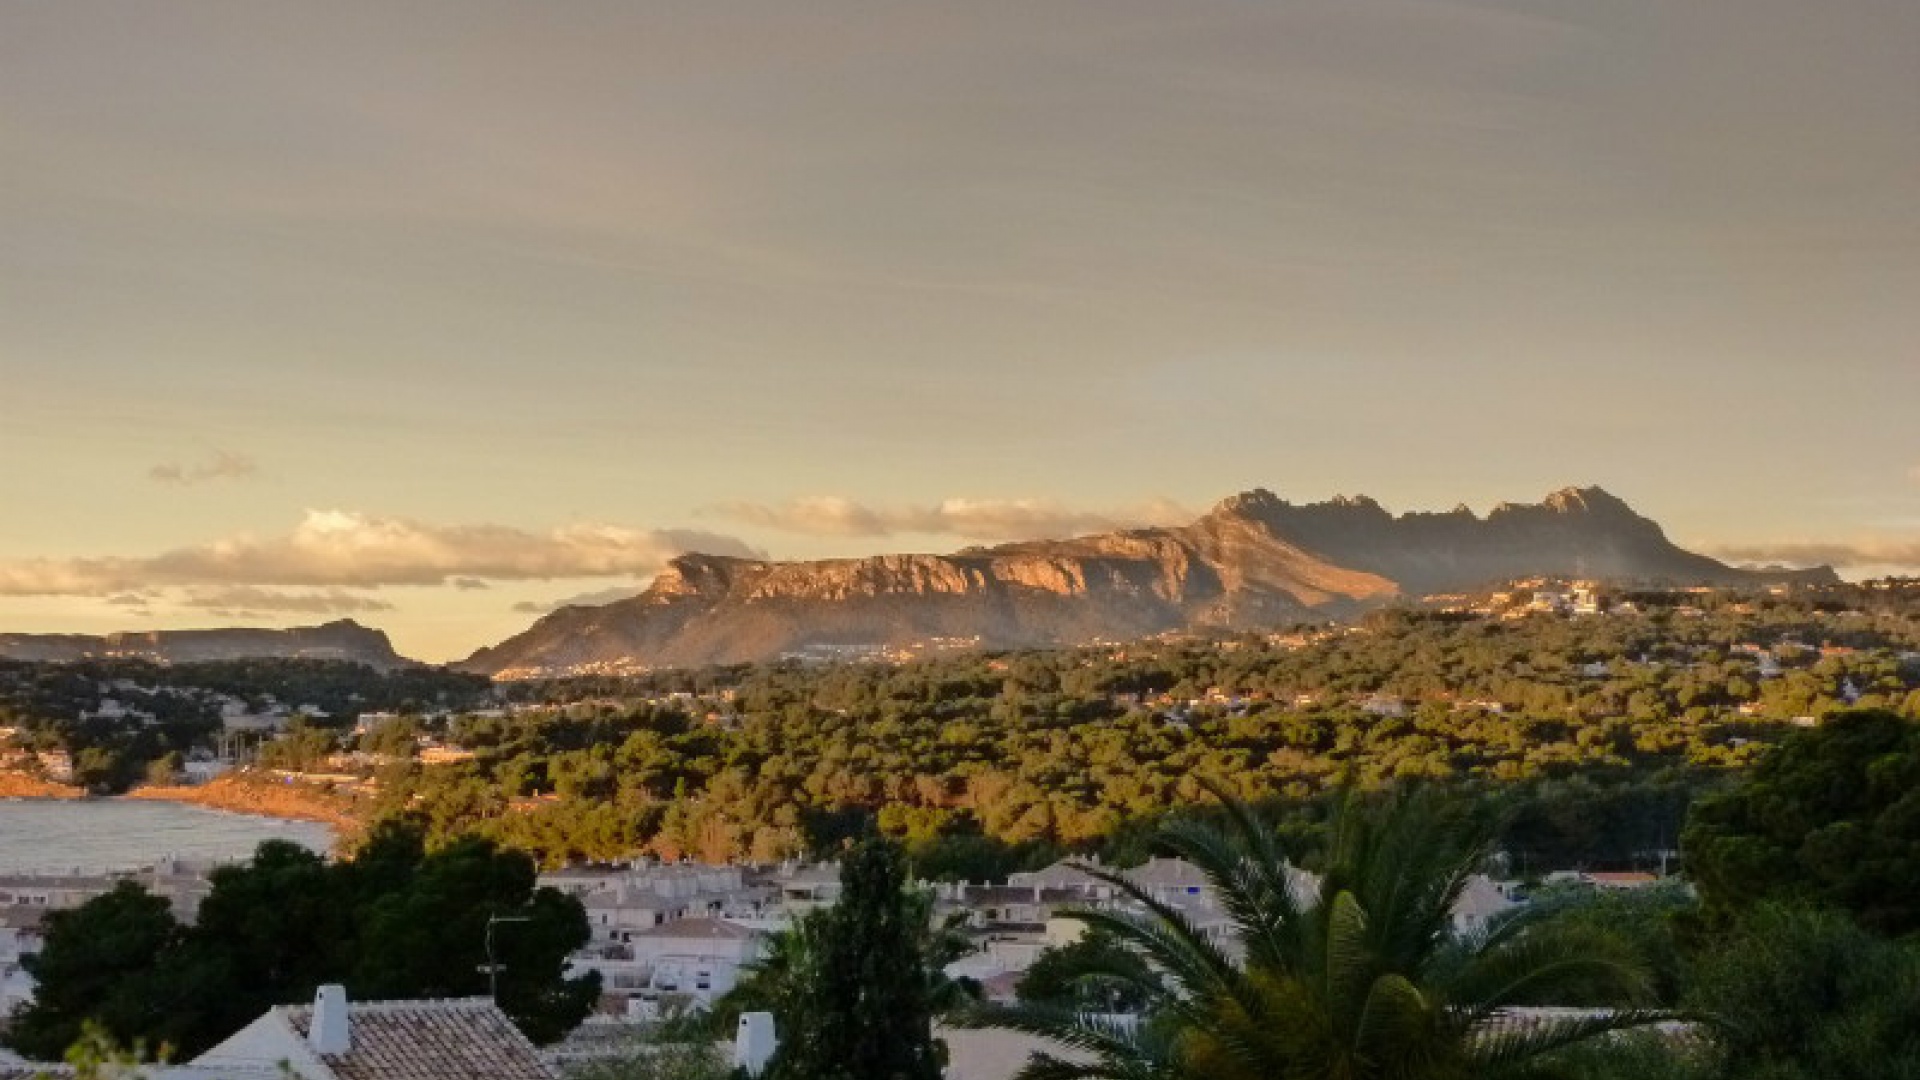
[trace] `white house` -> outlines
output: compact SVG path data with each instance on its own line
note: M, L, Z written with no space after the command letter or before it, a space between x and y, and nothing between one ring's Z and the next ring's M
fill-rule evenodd
M588 949L572 958L570 973L592 971L601 974L604 1005L637 1019L650 1019L661 1014L671 1003L702 1008L737 985L742 968L763 957L767 935L729 921L715 918L691 918L632 933L626 941Z
M747 884L740 867L681 864L639 864L629 867L568 869L541 876L540 881L580 899L597 941L626 942L636 933L679 920L727 915L758 916L779 896L773 887Z
M1522 901L1513 898L1510 887L1494 881L1485 875L1475 874L1469 878L1453 906L1451 914L1455 933L1461 936L1470 936L1480 934L1498 917L1522 905Z
M41 928L44 909L0 907L0 1017L8 1016L18 1007L32 1001L34 981L21 964L23 957L38 952L44 940Z

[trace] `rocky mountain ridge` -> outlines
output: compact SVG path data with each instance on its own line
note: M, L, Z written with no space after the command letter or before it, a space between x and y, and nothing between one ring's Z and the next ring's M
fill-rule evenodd
M127 632L102 635L0 633L0 658L25 661L70 662L93 659L139 659L165 664L260 658L287 658L353 661L384 671L415 664L395 652L386 633L346 619L311 627L282 629L236 628Z
M1536 504L1501 504L1481 518L1468 510L1394 515L1364 496L1296 506L1262 488L1229 497L1192 524L962 549L951 554L900 554L799 563L696 554L679 557L639 596L602 606L561 608L504 643L476 652L461 667L498 676L762 660L790 654L855 655L937 641L997 648L1080 644L1185 629L1251 629L1290 621L1337 619L1397 600L1527 577L1585 578L1621 583L1726 585L1787 579L1836 580L1830 570L1779 573L1741 570L1672 545L1658 525L1599 487L1562 489Z

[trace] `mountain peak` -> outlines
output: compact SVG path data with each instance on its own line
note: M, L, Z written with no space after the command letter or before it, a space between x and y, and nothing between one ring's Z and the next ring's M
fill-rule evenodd
M1567 487L1548 494L1543 501L1544 507L1559 513L1594 513L1604 511L1631 511L1625 502L1596 485L1584 487Z
M1266 512L1287 508L1289 504L1271 491L1262 486L1227 497L1217 504L1211 515L1258 516Z

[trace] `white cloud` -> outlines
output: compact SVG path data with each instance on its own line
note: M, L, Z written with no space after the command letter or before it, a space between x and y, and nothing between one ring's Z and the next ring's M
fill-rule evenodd
M1198 514L1167 499L1156 499L1135 505L1103 510L1074 509L1051 499L986 499L950 498L929 506L873 507L840 496L809 496L774 505L746 502L730 502L709 507L708 513L745 524L787 532L820 536L879 537L903 533L945 535L981 540L1007 540L1062 537L1154 525L1185 524Z
M513 605L511 610L517 613L544 615L568 606L601 606L630 598L645 591L637 587L615 587L573 595L548 602L522 601Z
M218 480L235 480L250 477L257 472L257 463L250 456L216 449L210 457L198 462L181 463L175 462L157 464L148 470L147 477L157 483L187 486Z
M270 613L336 615L392 611L395 605L381 599L338 589L303 592L290 592L244 585L188 590L178 601L182 606L224 614L257 614Z
M1720 558L1739 563L1807 566L1920 568L1920 536L1869 535L1839 540L1802 540L1718 546L1711 551Z
M672 556L689 551L753 557L759 554L734 537L703 531L638 529L606 524L569 524L542 533L493 524L445 525L353 512L312 510L288 533L265 536L241 534L151 555L0 560L0 595L108 596L115 593L236 586L321 589L375 589L387 586L428 586L506 580L647 576L657 572Z

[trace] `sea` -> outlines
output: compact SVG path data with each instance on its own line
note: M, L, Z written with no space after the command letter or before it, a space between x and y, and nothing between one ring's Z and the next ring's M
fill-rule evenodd
M329 849L334 838L330 827L320 823L232 813L179 803L111 798L74 800L32 799L0 799L0 873L95 873L139 869L171 856L197 860L238 860L247 858L262 840L287 839L321 853Z

